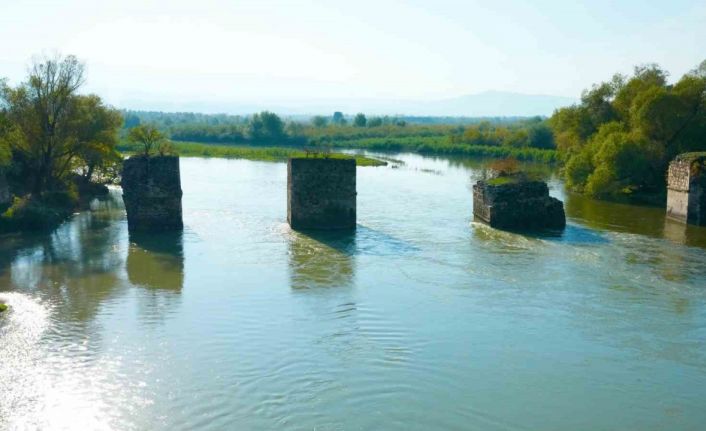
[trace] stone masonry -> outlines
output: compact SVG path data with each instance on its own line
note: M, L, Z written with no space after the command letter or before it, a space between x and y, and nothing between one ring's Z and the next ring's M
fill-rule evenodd
M122 176L123 199L125 204L127 214L129 231L171 231L183 229L182 212L182 192L180 182L179 157L175 156L133 156L124 161Z
M706 153L686 153L676 157L670 164L668 169L667 204L667 216L678 221L698 225L706 225Z
M356 164L354 159L302 158L293 158L288 161L287 188L287 218L290 225L293 229L320 229L324 230L339 229L354 229L356 225Z
M511 181L497 185L484 181L478 181L473 187L473 211L475 218L480 220L495 228L520 231L525 231L549 229L558 230L563 229L566 223L563 203L557 199L549 196L547 184L540 181Z

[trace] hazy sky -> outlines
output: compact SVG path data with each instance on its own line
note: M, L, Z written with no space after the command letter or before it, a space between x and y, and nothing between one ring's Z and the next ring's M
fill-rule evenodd
M15 82L22 79L32 55L53 50L76 55L87 63L89 88L120 107L145 99L159 109L175 100L209 101L268 102L305 99L368 98L395 99L436 99L492 90L577 97L582 89L617 72L629 72L636 63L657 62L677 78L706 58L706 1L677 0L579 1L522 0L466 1L265 1L179 0L159 1L137 0L78 0L44 1L0 0L0 74Z

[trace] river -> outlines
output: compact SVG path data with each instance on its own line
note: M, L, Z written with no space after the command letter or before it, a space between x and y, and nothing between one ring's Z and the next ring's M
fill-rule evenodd
M355 233L306 235L290 231L286 222L286 164L237 160L185 158L181 160L185 231L178 235L129 236L118 190L47 235L11 235L0 238L0 296L13 307L0 318L0 429L144 430L217 429L264 430L452 429L485 430L702 430L706 421L706 230L664 220L664 210L594 201L564 192L561 181L550 177L551 193L565 202L569 226L561 237L536 237L497 231L472 221L472 184L482 163L403 154L394 157L404 162L377 168L358 168L358 227Z

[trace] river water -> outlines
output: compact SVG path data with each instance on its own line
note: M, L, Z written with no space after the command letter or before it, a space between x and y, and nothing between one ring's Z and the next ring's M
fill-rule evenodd
M703 430L706 425L706 229L665 221L663 210L598 202L565 193L559 180L550 179L551 193L565 201L569 225L561 237L537 237L501 232L472 222L471 186L482 162L427 158L402 154L400 163L378 168L358 168L358 228L354 234L306 235L290 231L286 223L286 164L216 159L181 159L185 232L181 235L129 236L119 193L81 213L49 235L7 236L0 238L0 295L13 309L0 318L0 429L145 430L272 430L464 429L473 430Z

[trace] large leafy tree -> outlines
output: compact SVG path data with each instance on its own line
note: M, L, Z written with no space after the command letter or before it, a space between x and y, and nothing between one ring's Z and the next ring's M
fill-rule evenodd
M82 167L93 173L101 156L97 153L114 155L117 133L122 121L120 113L104 105L99 97L78 95L78 91L84 82L84 65L73 56L35 59L30 67L28 79L16 88L3 84L0 92L3 114L10 125L3 138L10 146L24 177L28 180L27 189L36 194L49 190L65 187L68 177Z
M100 174L102 179L111 179L108 174L114 172L122 160L122 156L117 150L118 136L116 132L121 126L123 119L119 111L104 106L99 97L94 95L77 97L77 113L73 126L76 132L75 158L66 165L69 169L81 171L84 181L93 181L95 174Z

